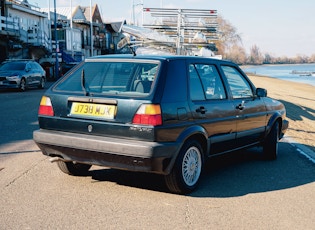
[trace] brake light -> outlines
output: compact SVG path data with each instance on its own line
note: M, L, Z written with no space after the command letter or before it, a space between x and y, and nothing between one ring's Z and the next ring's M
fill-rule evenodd
M53 116L54 116L54 113L51 101L49 97L43 96L40 102L39 110L38 111L38 115Z
M136 113L133 119L133 124L150 125L155 126L162 125L162 118L160 105L146 104L142 104Z

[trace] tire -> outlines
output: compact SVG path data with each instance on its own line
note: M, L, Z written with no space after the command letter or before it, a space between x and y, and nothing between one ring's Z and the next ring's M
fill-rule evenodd
M279 122L276 122L272 127L269 134L268 135L265 140L263 146L263 154L265 159L268 160L273 160L277 159L278 151L279 132Z
M25 78L22 78L20 82L20 84L19 89L24 92L25 90L26 92L27 85L26 87L26 82Z
M40 81L40 84L38 86L39 89L43 89L45 86L45 79L43 76Z
M57 164L59 168L62 172L67 174L69 175L78 176L82 176L87 175L88 172L91 167L91 165L78 163L68 162L58 161Z
M177 158L174 166L170 174L165 176L166 185L171 192L181 194L187 194L192 192L198 185L203 166L203 150L199 142L195 140L190 140L185 143L180 152Z

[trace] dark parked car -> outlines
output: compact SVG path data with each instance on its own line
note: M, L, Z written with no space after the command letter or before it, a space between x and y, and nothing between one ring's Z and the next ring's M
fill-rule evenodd
M284 105L278 101L268 98L266 89L256 88L238 66L231 62L207 58L182 56L113 56L101 56L87 59L53 85L42 98L39 109L39 129L33 133L34 140L45 155L51 156L64 173L75 175L86 174L92 164L126 170L156 173L164 175L167 186L171 192L183 194L193 191L197 187L205 160L214 156L247 147L258 145L263 146L263 155L269 159L277 159L278 140L284 135L289 123L285 120L286 113Z
M23 91L30 87L44 88L46 80L46 73L42 67L36 62L32 60L13 60L11 61L6 61L1 64L0 69L0 88L10 88L19 89Z

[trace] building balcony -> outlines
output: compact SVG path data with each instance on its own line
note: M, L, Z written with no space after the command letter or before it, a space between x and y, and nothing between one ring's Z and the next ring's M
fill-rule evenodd
M0 34L7 37L8 35L9 39L13 40L21 45L25 44L34 47L40 47L46 49L47 51L51 51L50 47L49 43L50 45L48 34L38 29L36 25L29 27L28 31L20 27L18 20L16 18L0 16ZM18 46L21 47L23 46Z
M18 37L20 28L19 30L18 20L16 18L12 18L1 16L0 17L0 35L7 35L15 37Z

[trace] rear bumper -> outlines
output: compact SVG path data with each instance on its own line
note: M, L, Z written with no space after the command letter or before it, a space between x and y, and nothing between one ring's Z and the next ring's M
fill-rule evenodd
M287 130L289 126L289 121L287 120L283 120L282 125L280 136L280 138L282 138Z
M65 160L94 165L98 165L127 170L135 171L152 172L162 174L168 174L172 168L180 147L179 143L163 143L129 140L114 138L110 137L94 136L83 134L78 134L47 130L36 130L33 134L33 139L42 151L44 155L51 156L57 156L61 157Z

